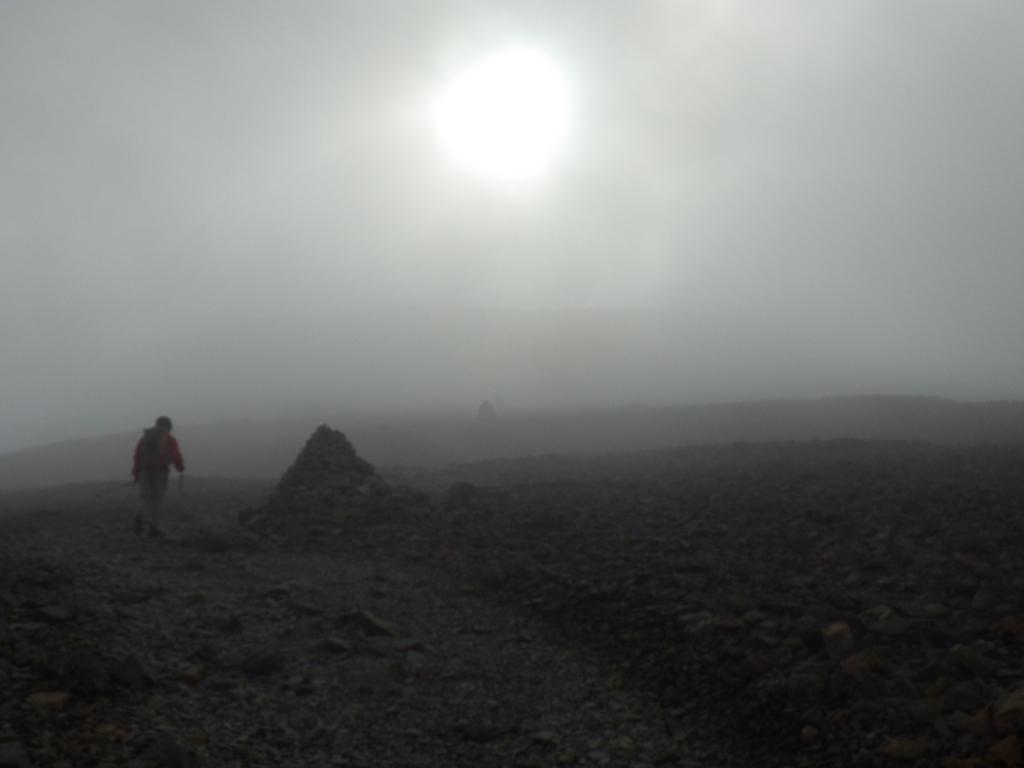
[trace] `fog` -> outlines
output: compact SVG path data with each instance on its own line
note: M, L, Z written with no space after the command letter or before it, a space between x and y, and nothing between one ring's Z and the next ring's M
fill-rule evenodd
M166 411L180 424L325 412L472 409L486 397L506 408L602 407L886 392L974 399L1024 398L1024 216L1024 89L1024 5L997 1L691 2L232 2L204 3L6 0L0 13L0 450L139 427ZM438 94L465 67L508 42L537 46L561 64L571 85L571 127L565 145L542 175L513 181L469 174L442 150L430 113Z

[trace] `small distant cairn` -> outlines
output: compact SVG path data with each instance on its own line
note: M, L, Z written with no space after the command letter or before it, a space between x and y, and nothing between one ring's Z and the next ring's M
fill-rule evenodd
M496 422L498 417L496 408L490 401L484 400L479 406L477 410L477 422L485 424L492 424Z
M359 457L344 434L324 424L318 427L309 438L292 465L284 474L262 508L244 510L239 516L240 523L255 528L283 529L291 525L317 521L335 521L371 512L389 495L389 488L370 463Z

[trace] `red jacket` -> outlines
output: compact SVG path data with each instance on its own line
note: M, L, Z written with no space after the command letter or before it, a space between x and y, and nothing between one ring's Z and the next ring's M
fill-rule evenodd
M179 472L184 472L185 468L182 454L175 438L169 434L165 434L159 457L156 460L154 467L153 463L143 468L144 452L144 438L139 440L135 447L133 459L132 476L137 480L141 471L145 469L156 469L164 471L168 471L172 463Z

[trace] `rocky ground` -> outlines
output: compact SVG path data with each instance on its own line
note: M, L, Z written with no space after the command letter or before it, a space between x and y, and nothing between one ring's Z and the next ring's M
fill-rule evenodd
M278 486L197 486L172 509L167 541L138 540L129 532L130 502L83 491L54 501L18 500L29 511L0 520L0 765L207 766L405 765L476 766L1017 766L1024 734L1024 522L1024 448L940 449L923 445L844 442L721 446L615 456L528 459L453 467L443 472L373 471L331 433L322 433Z

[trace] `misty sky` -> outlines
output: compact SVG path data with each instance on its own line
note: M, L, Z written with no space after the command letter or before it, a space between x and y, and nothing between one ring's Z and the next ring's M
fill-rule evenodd
M513 406L607 405L886 392L978 398L1024 397L1024 45L1024 3L977 0L541 2L146 2L5 0L0 15L0 451L54 439L142 426L164 411L183 422L328 409L447 407L498 395ZM508 44L535 46L559 62L571 87L571 127L566 144L542 176L515 182L467 174L440 145L430 112L440 92L469 65Z

